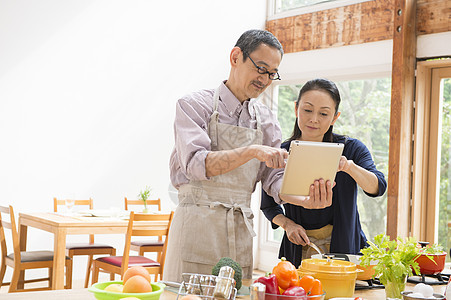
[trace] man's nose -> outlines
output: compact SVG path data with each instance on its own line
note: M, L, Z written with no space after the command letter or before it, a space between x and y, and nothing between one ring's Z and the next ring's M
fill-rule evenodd
M269 78L269 74L260 74L259 78L260 82L262 82L265 86L268 85L271 80Z

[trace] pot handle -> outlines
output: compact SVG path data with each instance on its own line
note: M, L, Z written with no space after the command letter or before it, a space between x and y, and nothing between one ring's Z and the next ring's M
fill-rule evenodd
M331 256L334 258L332 259L337 259L346 261L350 261L348 255L344 254L342 254L336 253L338 254L332 253L326 253L328 254L323 254L323 258L327 258L329 255L329 257Z

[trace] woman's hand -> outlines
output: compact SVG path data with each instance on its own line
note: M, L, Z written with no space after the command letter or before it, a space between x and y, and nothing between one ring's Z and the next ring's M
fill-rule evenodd
M352 160L346 160L348 159L344 156L341 156L338 167L338 171L336 172L343 171L347 173L348 173L350 169L353 162Z
M332 189L335 184L335 182L332 184L329 180L325 181L324 179L319 179L314 182L310 187L310 192L308 201L306 201L303 207L311 209L319 209L331 206L332 202L332 195L333 197Z
M309 244L310 242L305 230L302 226L297 224L293 222L292 223L290 222L285 229L288 238L291 243L298 245L305 246Z
M273 218L272 221L275 225L276 224L284 229L290 242L294 243L292 244L300 245L304 246L309 244L310 242L305 230L302 226L296 223L292 220L282 214L279 214Z
M331 183L328 179L327 183L324 179L319 179L314 182L310 187L309 196L299 196L279 194L279 198L288 203L295 205L301 206L307 209L320 209L325 208L331 206L332 202L332 195L333 197L332 189L336 182Z

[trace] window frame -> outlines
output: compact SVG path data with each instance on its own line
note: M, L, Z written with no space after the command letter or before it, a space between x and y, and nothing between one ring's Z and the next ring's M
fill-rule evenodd
M278 0L267 0L267 13L268 11L267 19L268 21L278 19L300 15L315 12L322 11L339 7L342 7L365 2L372 1L374 0L340 0L326 1L322 3L315 4L302 7L296 8L281 12L277 12L277 8L276 8Z
M436 74L442 69L451 69L451 60L436 60L434 61L428 61L418 62L417 67L417 79L415 101L415 112L413 160L412 165L412 200L410 226L411 230L410 235L417 237L420 240L436 243L438 242L438 219L439 221L438 209L439 201L437 183L439 179L438 172L440 155L439 150L441 146L438 144L439 140L439 96L436 89L433 88L434 82L440 79L440 74Z

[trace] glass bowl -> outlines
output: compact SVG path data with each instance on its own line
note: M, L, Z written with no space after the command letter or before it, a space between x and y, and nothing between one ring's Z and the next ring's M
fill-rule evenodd
M106 282L102 282L93 284L92 286L88 288L88 291L93 292L96 299L103 300L117 300L128 297L135 297L142 300L159 300L160 297L164 290L165 286L164 284L158 282L156 283L151 283L152 288L153 292L141 293L121 293L109 291L103 291L106 287L112 284L121 284L122 286L122 281L110 281Z
M277 295L273 294L265 293L265 300L324 300L325 298L326 293L324 291L323 294L319 295L305 296L293 296L281 295Z

